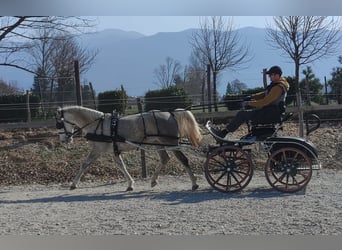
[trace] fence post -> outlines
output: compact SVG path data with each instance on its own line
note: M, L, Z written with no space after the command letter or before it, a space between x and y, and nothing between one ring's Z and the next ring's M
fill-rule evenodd
M328 94L327 85L327 81L326 76L324 76L325 88L325 92L326 102L327 106L329 103Z
M264 68L262 74L263 72L263 83L265 90L267 87L267 79L266 74L267 70L268 69Z
M207 66L207 79L208 95L208 112L212 113L210 112L212 112L211 99L211 81L210 83L211 77L210 78L211 74L211 69L209 63Z
M90 86L91 95L94 103L94 107L97 111L96 99L95 95L95 91L94 90L91 82L89 82L89 88Z
M75 77L76 93L76 99L77 105L82 106L83 106L82 102L82 98L80 82L80 77L79 64L78 60L75 60L74 63L74 71Z
M26 98L27 114L27 122L30 123L31 121L31 114L30 110L29 95L29 90L26 90Z
M140 150L141 154L141 158L142 172L142 178L146 178L147 176L146 159L145 154L145 150L140 149L142 150ZM137 100L138 112L141 113L143 112L141 101L140 97L139 99L138 97Z

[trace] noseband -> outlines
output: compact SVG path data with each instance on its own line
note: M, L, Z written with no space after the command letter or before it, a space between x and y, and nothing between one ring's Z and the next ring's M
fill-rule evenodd
M61 117L59 118L55 117L56 121L56 128L59 129L64 129L64 133L67 137L68 139L72 137L82 129L78 129L73 132L71 132L67 131L67 130L64 123L71 124L69 125L75 126L77 125L73 123L66 120L65 121L64 114L63 110L61 110Z

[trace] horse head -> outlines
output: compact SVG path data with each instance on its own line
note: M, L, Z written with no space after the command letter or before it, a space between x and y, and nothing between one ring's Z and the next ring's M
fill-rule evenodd
M72 143L73 141L73 137L75 128L75 124L65 119L65 113L66 113L64 109L60 107L58 107L56 113L55 120L56 118L56 127L59 131L59 137L60 141L68 143Z

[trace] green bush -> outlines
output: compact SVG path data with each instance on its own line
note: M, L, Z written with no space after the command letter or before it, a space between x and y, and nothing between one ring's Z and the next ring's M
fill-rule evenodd
M26 95L12 94L14 95L1 95L0 98L0 122L23 122L27 121L27 110ZM29 97L30 107L31 118L37 117L40 107L40 101L39 97L34 95L30 95Z
M183 88L179 88L175 86L170 87L158 90L150 91L148 91L145 95L144 103L144 107L145 111L154 110L168 111L172 111L178 108L185 108L191 106L192 103L191 100Z
M128 97L125 90L120 90L116 89L118 90L102 92L98 94L98 110L105 113L111 113L115 110L120 113L124 115L127 104L127 101Z

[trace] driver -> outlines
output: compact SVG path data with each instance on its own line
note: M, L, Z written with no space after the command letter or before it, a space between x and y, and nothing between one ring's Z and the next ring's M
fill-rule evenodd
M245 122L250 121L254 124L263 124L280 122L281 114L285 112L285 100L290 86L286 79L282 75L282 69L278 66L272 66L266 73L270 78L271 83L267 86L264 92L260 92L250 96L246 97L242 103L243 110L239 111L230 123L222 130L212 128L212 132L218 137L223 139L229 132L233 132L237 130L241 124ZM252 107L256 109L245 109L249 107Z

